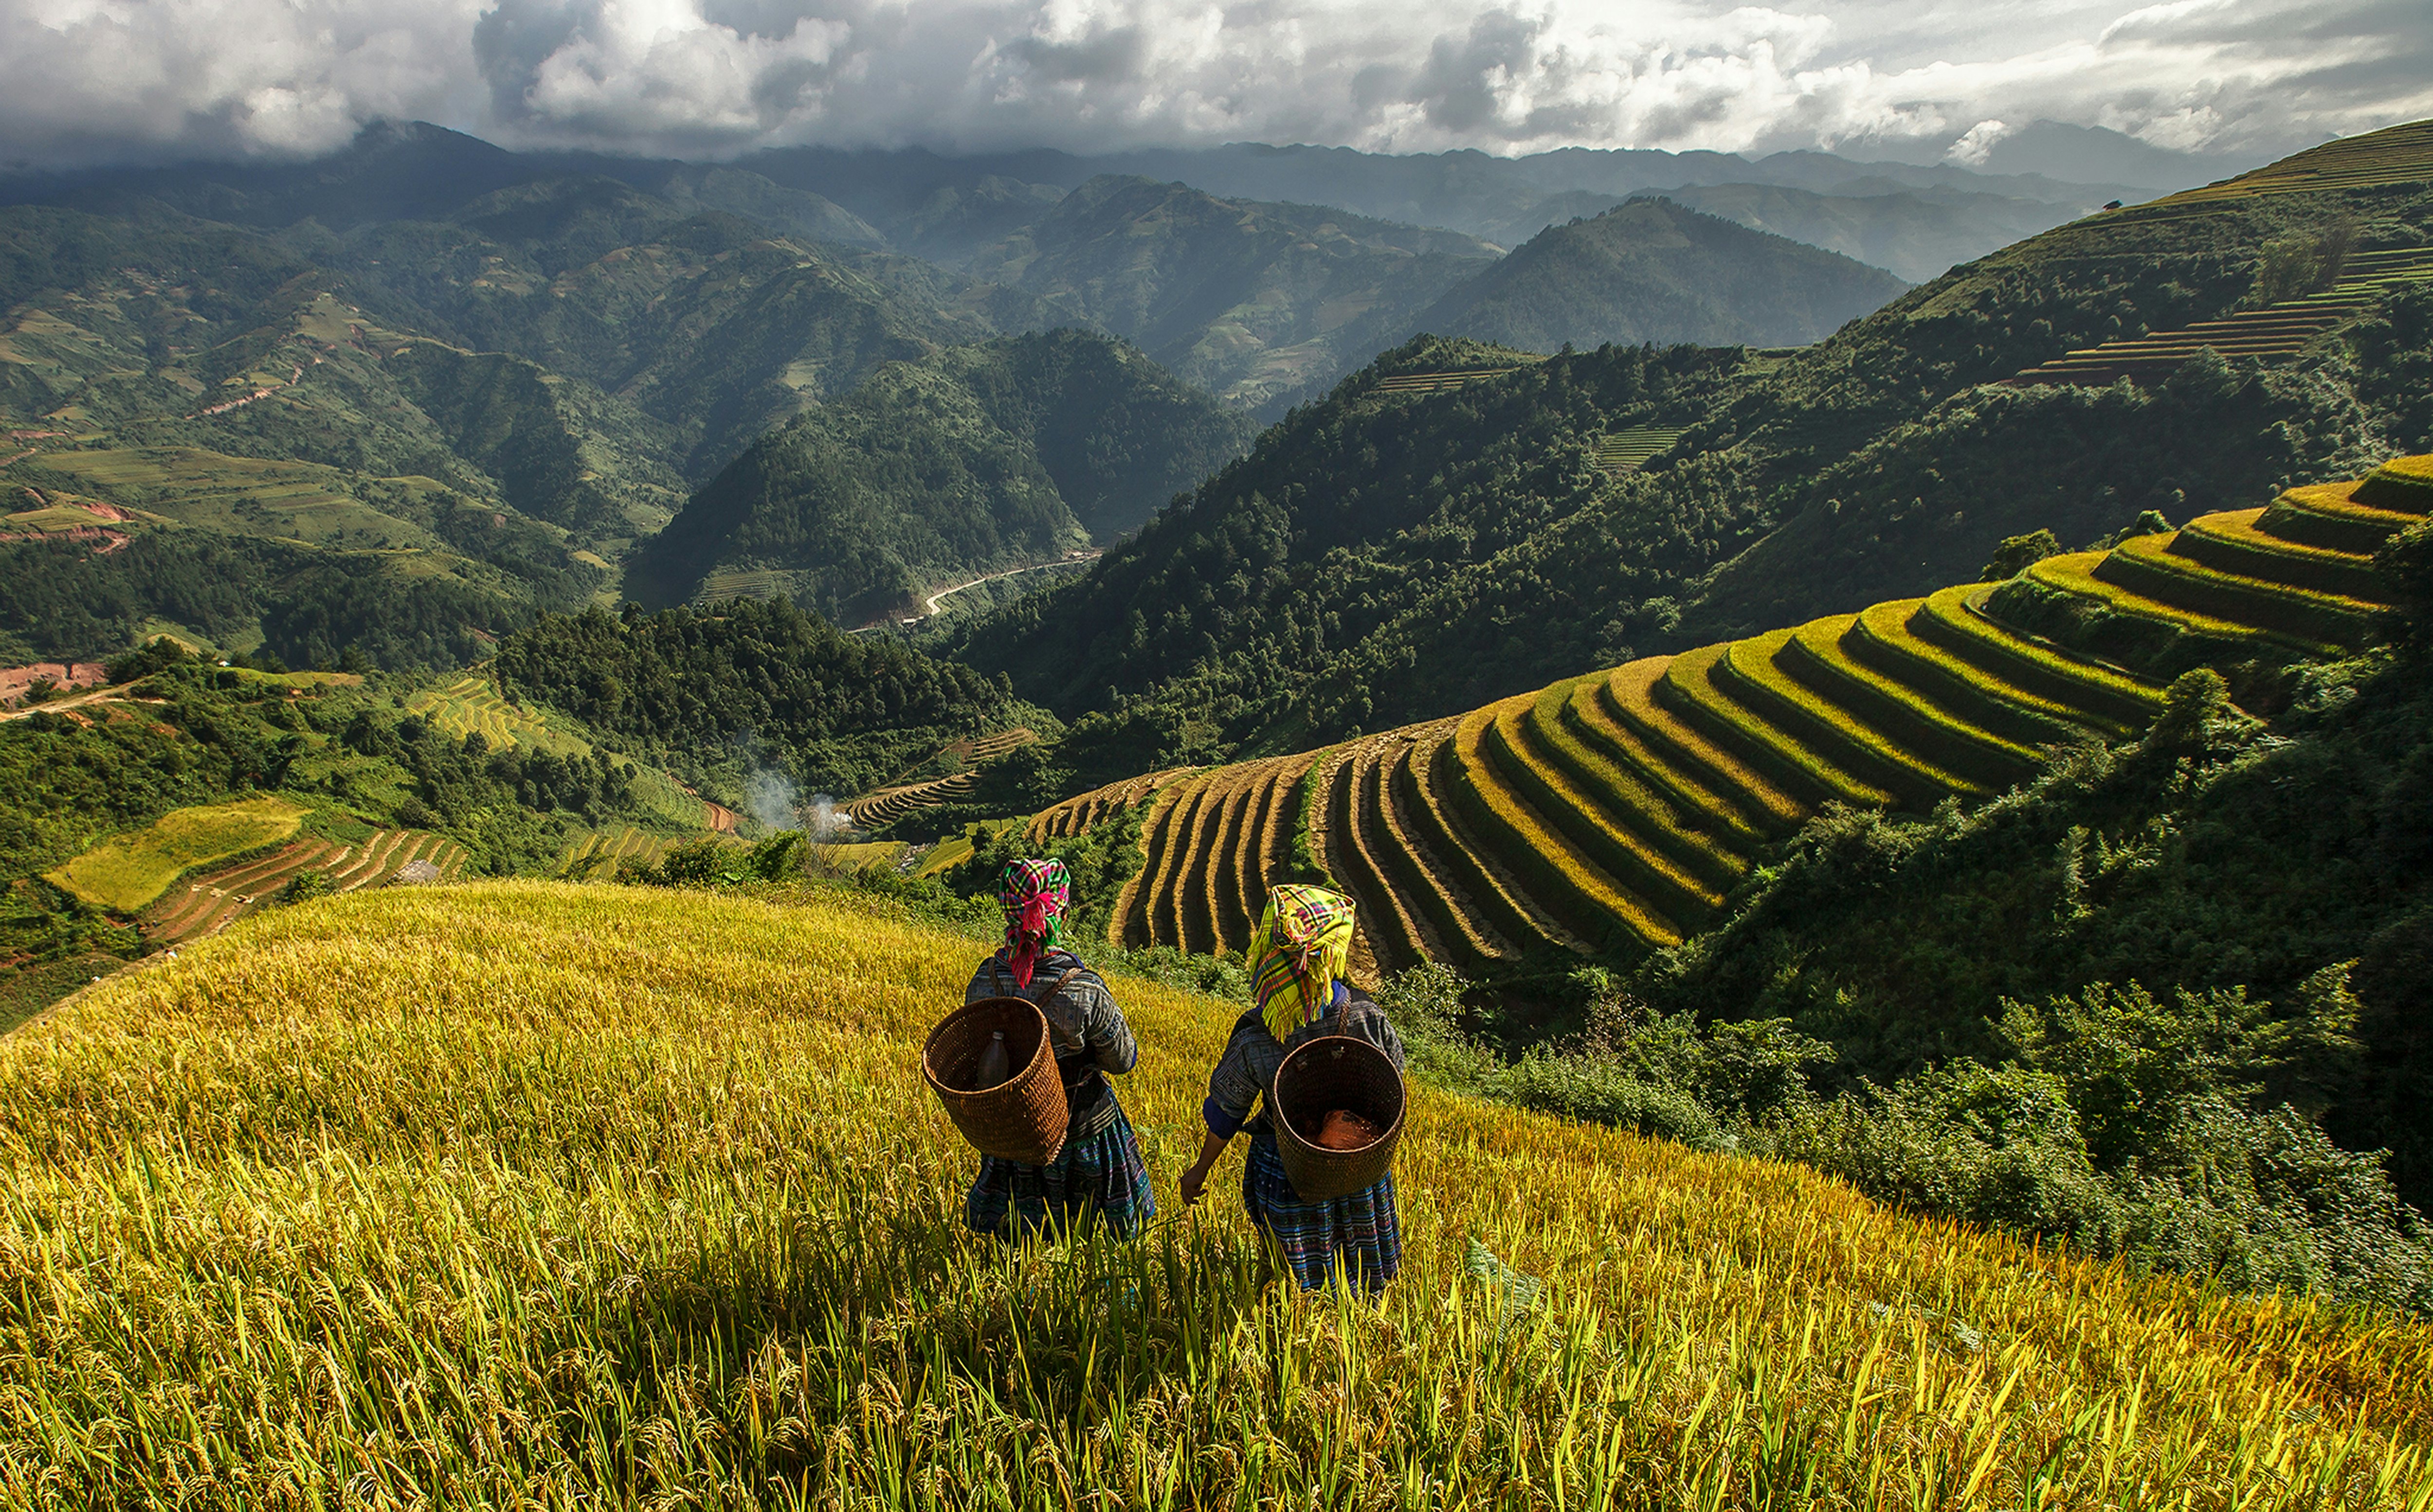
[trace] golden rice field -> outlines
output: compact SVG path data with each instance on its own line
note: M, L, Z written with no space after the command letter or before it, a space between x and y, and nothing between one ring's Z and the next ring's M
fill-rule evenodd
M586 832L571 842L560 861L556 875L565 877L610 876L624 861L652 866L677 840L649 832L628 824L617 824L601 830Z
M122 913L135 913L150 904L185 872L260 847L274 844L294 835L308 810L281 798L261 797L173 810L145 828L104 841L47 875L45 878L92 906Z
M1880 1209L1817 1175L1416 1090L1399 1164L1407 1266L1380 1306L1274 1288L1230 1198L1174 1219L1174 1181L1196 1143L1196 1105L1234 1008L1118 977L1145 1055L1125 1087L1168 1217L1129 1247L1082 1238L998 1253L958 1223L972 1164L913 1071L920 1034L961 992L980 943L819 898L796 904L529 881L358 893L279 911L93 988L0 1045L0 1505L147 1507L1841 1507L2422 1508L2433 1504L2433 1331L2422 1324L2149 1279ZM1471 1273L1471 1240L1543 1290Z

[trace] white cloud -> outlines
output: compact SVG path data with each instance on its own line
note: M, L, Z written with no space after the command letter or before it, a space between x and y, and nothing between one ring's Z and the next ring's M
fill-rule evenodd
M2080 0L1855 0L1801 9L1668 1L1625 8L1591 0L0 0L0 76L20 82L0 95L0 157L47 162L177 152L304 152L333 146L373 117L427 118L505 142L704 154L786 143L923 144L961 150L1248 140L1325 142L1403 152L1471 145L1503 153L1570 144L1761 149L1910 136L1946 140L1956 161L1980 161L2003 127L2045 117L2123 129L2164 147L2269 149L2433 113L2433 36L2419 0L2174 0L2141 7Z
M1995 144L2014 129L1999 119L1988 119L1977 123L1961 135L1945 153L1946 160L1961 165L1975 168L1983 164Z

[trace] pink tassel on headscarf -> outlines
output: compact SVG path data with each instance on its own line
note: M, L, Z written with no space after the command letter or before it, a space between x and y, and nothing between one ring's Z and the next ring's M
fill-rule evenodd
M1056 947L1061 940L1062 914L1070 903L1070 880L1063 862L1051 858L1020 860L1009 863L1001 880L1000 902L1008 922L1003 954L1019 992L1029 988L1040 951Z

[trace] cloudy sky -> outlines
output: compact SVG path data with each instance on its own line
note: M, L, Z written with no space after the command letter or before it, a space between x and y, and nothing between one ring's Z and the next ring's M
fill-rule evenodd
M2256 156L2433 113L2433 0L2174 0L2141 6L2089 0L1882 0L1771 8L1667 0L1515 0L1489 5L1421 0L0 0L0 162L49 165L201 154L301 153L332 148L375 117L428 119L509 144L570 144L703 156L786 143L922 144L950 150L1260 141L1325 143L1404 152L1472 146L1505 154L1568 144L1746 150L1908 140L1968 161L2018 125L2042 117L2122 129L2161 146Z

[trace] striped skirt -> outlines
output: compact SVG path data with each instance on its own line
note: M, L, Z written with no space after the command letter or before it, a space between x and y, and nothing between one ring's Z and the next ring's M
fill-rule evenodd
M1295 1191L1276 1150L1271 1131L1262 1129L1252 1134L1244 1168L1243 1198L1250 1220L1271 1235L1301 1287L1314 1290L1327 1285L1338 1270L1371 1293L1382 1290L1399 1270L1401 1245L1391 1174L1357 1194L1323 1201L1304 1201Z
M986 1155L966 1200L966 1222L973 1231L1011 1240L1026 1230L1070 1229L1095 1216L1104 1220L1118 1237L1131 1238L1157 1210L1134 1132L1118 1102L1111 1122L1097 1134L1068 1142L1054 1162L1043 1167Z

